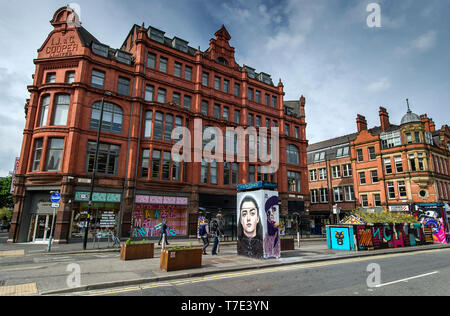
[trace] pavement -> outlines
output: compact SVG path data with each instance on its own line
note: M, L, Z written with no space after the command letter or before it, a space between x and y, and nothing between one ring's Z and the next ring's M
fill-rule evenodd
M151 259L124 261L120 260L120 250L116 248L108 248L108 242L103 242L95 245L89 243L86 251L82 251L82 243L75 243L52 246L52 251L48 253L46 244L6 244L6 235L0 232L0 295L63 295L86 291L119 287L179 279L198 277L214 274L255 269L260 269L279 266L370 256L447 248L450 246L437 244L413 247L359 252L351 251L340 251L328 249L325 238L308 238L300 240L300 248L296 242L295 250L282 252L281 258L261 260L238 256L236 252L236 241L222 242L218 256L211 256L212 241L207 251L209 254L202 257L202 268L169 272L160 270L160 255L161 249L155 240L155 257ZM201 247L201 241L196 239L174 239L169 241L171 246L188 246Z

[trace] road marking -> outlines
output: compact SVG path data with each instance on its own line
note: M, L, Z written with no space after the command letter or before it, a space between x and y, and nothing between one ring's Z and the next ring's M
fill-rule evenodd
M25 254L23 248L22 250L6 251L1 251L0 253L0 257L7 257L20 256L24 256Z
M45 266L32 266L30 267L20 267L14 268L0 269L0 272L4 272L19 271L31 270L43 268L47 267Z
M215 274L215 275L169 282L162 282L144 286L138 287L137 286L118 289L104 290L98 292L92 291L85 293L87 294L78 293L78 294L90 296L104 295L134 291L153 288L179 286L187 284L199 283L203 282L247 276L269 273L293 270L307 269L328 266L336 265L344 263L354 262L373 261L374 258L379 259L403 256L410 256L422 253L429 253L434 252L449 251L449 249L435 249L437 250L421 251L410 253L390 254L356 258L346 258L327 261L289 265L257 269L246 271L226 273L224 274Z
M408 282L410 280L425 277L431 275L433 275L439 273L439 271L435 271L433 272L432 272L420 275L407 278L400 280L390 282L382 284L376 285L375 286L376 288L380 288L381 287L398 283L404 282Z
M38 294L36 283L31 283L27 284L23 284L10 286L6 286L0 287L0 296L25 296L29 295Z

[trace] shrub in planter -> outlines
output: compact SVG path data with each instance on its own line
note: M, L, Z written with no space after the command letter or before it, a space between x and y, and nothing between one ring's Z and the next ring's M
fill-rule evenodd
M294 238L281 238L280 241L281 251L294 250L295 250Z
M203 253L201 248L184 247L174 247L165 249L161 252L160 265L160 269L166 271L166 272L187 269L200 268L202 263L202 253Z
M148 259L154 257L154 243L149 242L144 240L142 241L134 242L128 239L127 242L121 245L120 258L122 260L129 260Z

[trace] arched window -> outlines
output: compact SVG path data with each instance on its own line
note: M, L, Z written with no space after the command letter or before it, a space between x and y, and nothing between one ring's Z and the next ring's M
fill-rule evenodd
M294 145L288 145L287 148L287 161L290 165L291 164L299 165L299 152L298 148Z
M102 125L102 132L122 133L123 112L121 108L113 103L105 102L104 105ZM91 116L90 127L92 129L98 129L101 113L101 101L100 101L93 104L92 112Z
M224 58L223 57L219 57L215 60L218 62L224 65L228 65L228 61Z

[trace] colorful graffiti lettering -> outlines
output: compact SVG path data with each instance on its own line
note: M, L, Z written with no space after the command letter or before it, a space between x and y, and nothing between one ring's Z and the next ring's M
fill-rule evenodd
M158 237L160 233L162 219L166 219L166 223L168 227L167 232L169 236L186 235L187 233L187 209L185 206L169 205L136 204L133 216L133 230L132 237Z

